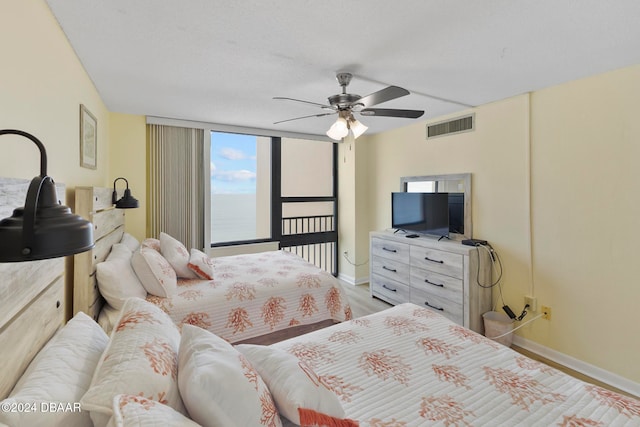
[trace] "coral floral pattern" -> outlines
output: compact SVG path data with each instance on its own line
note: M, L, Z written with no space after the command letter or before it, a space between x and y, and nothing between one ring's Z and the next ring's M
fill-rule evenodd
M462 347L458 345L451 344L441 339L435 338L422 338L417 341L416 344L418 347L424 350L425 354L438 354L443 355L446 359L450 359L458 354Z
M311 368L315 368L319 363L330 363L334 361L335 354L329 349L327 345L312 343L299 343L292 346L289 352L308 364Z
M350 330L346 331L338 331L333 334L327 339L332 342L336 342L344 344L352 344L358 342L363 338L356 333L354 330Z
M265 388L260 396L260 401L262 409L262 415L260 420L261 424L270 427L275 427L280 425L280 420L278 412L272 397L269 392Z
M206 329L210 327L212 323L210 320L209 314L204 312L194 312L190 313L182 319L181 324L188 324L200 327L201 328Z
M300 296L300 301L298 311L302 312L302 317L309 316L313 316L313 314L319 311L314 297L312 294L304 294Z
M441 422L448 426L461 426L459 425L471 426L471 424L464 419L475 414L471 411L465 410L463 404L450 396L447 395L438 397L434 396L423 397L420 407L420 416L430 421Z
M337 288L333 287L327 291L325 298L325 303L327 308L332 316L337 316L342 306L340 292Z
M196 324L233 343L300 325L309 325L328 320L339 322L351 319L352 313L347 298L339 282L332 276L294 254L284 251L272 251L262 253L210 258L211 266L215 274L213 280L197 279L178 279L178 291L169 298L148 297L147 300L162 308L178 325L185 323ZM193 313L199 314L199 318L194 318ZM207 313L207 317L199 313Z
M459 367L452 365L441 365L433 364L432 368L434 372L440 380L451 383L459 387L463 387L471 390L469 383L469 378L465 375L464 375Z
M116 332L120 332L126 329L135 327L135 326L146 323L149 324L159 324L158 320L157 320L153 314L145 311L134 311L123 314L116 329Z
M348 383L341 377L334 375L319 375L318 378L321 384L336 394L342 401L347 402L351 402L354 395L363 389L360 386Z
M155 402L154 401L141 396L126 395L121 397L119 401L119 405L120 409L124 408L127 404L131 403L135 403L140 405L146 410L148 410L155 406Z
M269 325L272 331L277 324L283 320L286 307L285 299L281 297L270 297L265 303L262 308L262 313L261 315L264 321L264 323Z
M320 288L321 280L319 274L300 273L296 277L296 282L299 287L314 288Z
M172 379L177 379L177 355L169 343L157 338L151 342L145 343L141 348L148 360L150 365L154 372L163 376L171 375Z
M239 308L232 310L229 314L228 322L226 326L234 328L234 333L239 332L243 332L254 324L250 321L248 312L245 309Z
M586 385L585 387L589 393L604 405L619 411L619 413L629 418L636 417L640 417L640 400L632 399L594 385Z
M173 307L173 303L171 298L160 297L150 294L148 294L146 298L147 301L150 302L158 307L163 311L168 314L170 313Z
M542 385L528 374L520 374L501 368L484 367L487 379L498 391L510 395L513 403L525 410L530 410L530 408L536 401L544 404L563 402L567 398L559 393L553 393L546 387Z
M562 427L602 427L606 426L602 422L585 418L582 418L575 415L569 416L564 416L561 424L558 424Z
M310 366L317 376L317 380L338 396L345 411L345 418L358 420L361 427L403 427L429 425L450 426L473 426L477 425L526 426L530 425L580 427L640 426L640 401L585 383L525 357L501 345L494 347L487 338L467 330L438 314L411 304L400 304L387 310L271 345L285 350Z
M391 316L386 318L385 322L385 326L393 331L394 335L410 334L414 334L419 331L428 331L428 326L420 322L416 319L400 316Z
M359 359L359 366L369 375L375 375L382 380L386 380L392 378L402 384L408 385L409 377L411 370L411 366L405 363L402 356L398 355L391 355L389 349L383 349L378 351L368 352L364 352Z
M259 388L259 376L257 372L243 354L238 354L238 356L244 375L250 383L254 385L256 392Z

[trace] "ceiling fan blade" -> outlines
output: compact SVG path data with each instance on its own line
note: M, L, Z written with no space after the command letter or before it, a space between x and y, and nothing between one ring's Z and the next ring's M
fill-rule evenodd
M336 114L336 112L330 112L328 113L323 113L293 118L280 121L274 122L274 124L278 124L291 121L308 118L315 117L319 117Z
M324 108L328 108L332 109L332 107L328 105L324 104L317 103L309 101L301 100L292 98L284 97L273 97L274 100L286 100L298 102L317 106Z
M421 110L391 109L373 108L366 108L368 109L361 110L360 114L364 116L377 116L390 117L409 118L413 118L413 119L421 117L425 112Z
M411 94L409 91L403 88L396 86L390 86L386 88L368 95L361 98L356 102L359 104L363 104L364 109L365 108L385 102L404 96Z

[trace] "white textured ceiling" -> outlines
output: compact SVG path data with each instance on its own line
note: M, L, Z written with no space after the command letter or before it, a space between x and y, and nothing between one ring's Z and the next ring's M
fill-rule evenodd
M355 75L347 91L364 96L392 84L408 89L412 94L378 106L427 110L423 120L575 79L640 63L640 0L386 0L184 0L46 0L110 111L321 135L328 129L336 116L310 118L274 125L275 121L324 112L315 106L271 99L277 95L326 104L326 97L340 92L334 73L347 70ZM411 119L362 116L361 121L370 127L368 134L411 124Z

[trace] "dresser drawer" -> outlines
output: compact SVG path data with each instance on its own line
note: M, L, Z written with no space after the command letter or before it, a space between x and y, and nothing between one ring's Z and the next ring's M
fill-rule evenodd
M408 264L376 256L373 256L371 264L371 273L374 275L378 275L404 283L409 283L410 273L410 268Z
M421 247L416 246L412 246L410 250L411 265L416 267L435 272L460 279L463 279L463 256L459 254Z
M393 304L399 304L407 302L410 300L410 289L408 285L401 283L395 281L379 275L373 275L370 282L372 295L373 295Z
M461 305L463 304L463 281L454 277L448 276L424 269L411 266L410 274L410 283L412 288L423 290L435 296L447 299Z
M405 243L395 242L395 241L377 238L372 238L371 243L371 252L373 256L377 256L408 264L410 259L410 245Z
M434 294L423 289L413 288L411 290L411 302L422 307L428 308L443 315L453 321L463 326L464 319L463 308L462 304L456 303L450 300L434 295Z

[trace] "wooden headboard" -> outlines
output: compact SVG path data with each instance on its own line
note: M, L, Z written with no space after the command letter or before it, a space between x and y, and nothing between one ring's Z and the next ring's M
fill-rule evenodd
M16 263L0 263L0 329L0 400L7 396L33 358L64 322L65 281L64 274L64 257L46 260ZM30 180L10 178L0 178L0 218L10 217L14 208L24 205ZM65 192L64 186L56 185L57 193L63 204Z
M112 189L99 187L75 187L75 213L93 223L95 245L93 249L74 256L73 314L82 311L97 321L101 309L104 304L104 300L99 292L96 277L96 265L105 260L109 253L113 244L120 242L124 233L124 210L113 208L112 199Z

